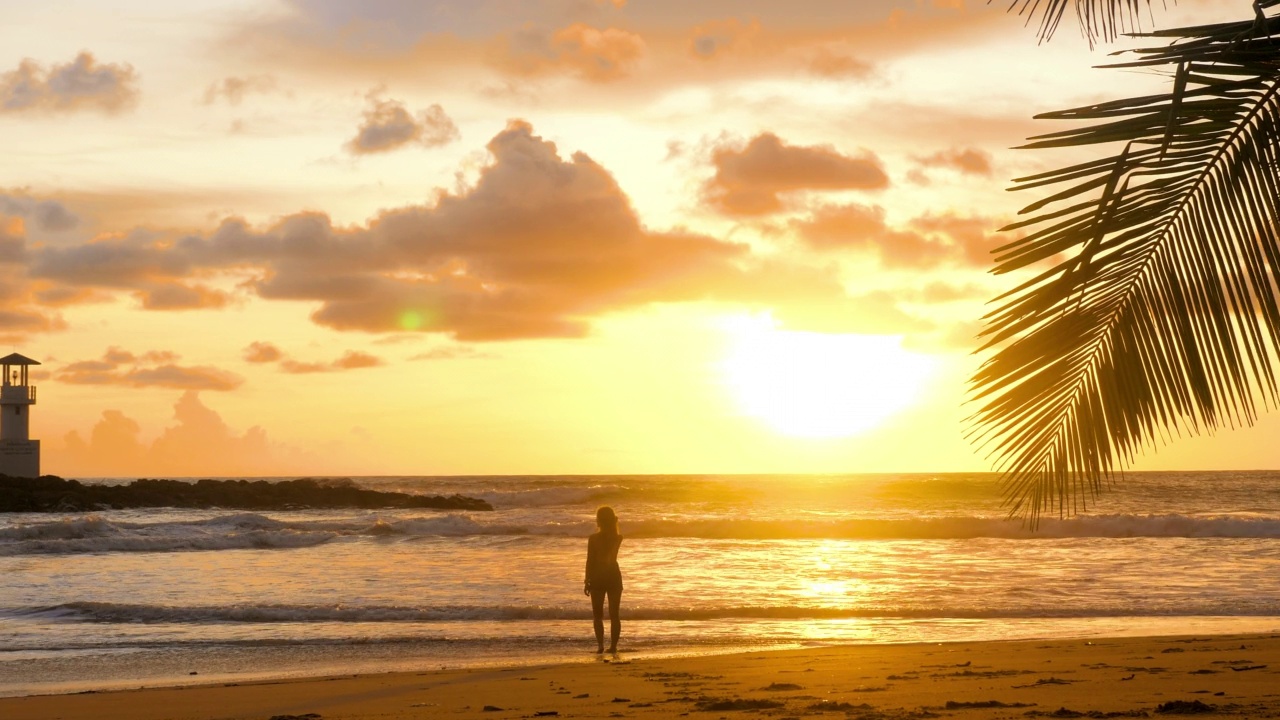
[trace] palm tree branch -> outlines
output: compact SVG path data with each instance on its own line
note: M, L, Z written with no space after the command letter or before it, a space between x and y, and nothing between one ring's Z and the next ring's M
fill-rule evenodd
M1020 15L1027 15L1028 23L1039 16L1040 20L1038 34L1042 42L1050 39L1059 27L1068 8L1073 7L1082 32L1091 45L1099 38L1111 40L1129 29L1137 29L1140 25L1143 6L1149 6L1148 0L1010 0L1009 11L1015 11Z
M1019 179L1016 189L1066 186L1023 210L1039 214L1009 227L1037 229L997 250L996 273L1016 272L1048 258L1074 253L1003 296L987 318L987 349L998 348L973 378L976 428L971 437L987 446L1005 475L1006 506L1034 522L1043 511L1074 512L1138 451L1170 433L1251 424L1257 416L1255 397L1270 405L1278 395L1272 365L1280 356L1279 250L1280 192L1274 171L1280 166L1280 62L1275 61L1275 18L1159 33L1182 42L1137 52L1143 65L1171 67L1175 85L1171 93L1111 102L1045 115L1052 118L1103 122L1039 136L1027 147L1063 147L1099 144L1120 146L1118 154Z

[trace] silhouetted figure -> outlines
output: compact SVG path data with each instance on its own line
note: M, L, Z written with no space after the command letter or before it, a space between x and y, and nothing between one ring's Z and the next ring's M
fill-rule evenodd
M612 508L604 505L597 510L596 517L598 531L589 537L583 593L591 596L594 630L598 645L597 653L604 653L603 607L606 597L608 598L611 627L609 652L616 653L620 630L619 609L623 584L617 556L622 539L618 527L618 520Z

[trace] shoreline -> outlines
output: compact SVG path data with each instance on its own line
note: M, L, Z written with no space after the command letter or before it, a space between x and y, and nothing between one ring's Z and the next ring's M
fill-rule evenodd
M581 662L346 675L0 698L0 715L8 720L103 718L124 720L301 717L311 714L324 718L397 718L449 716L463 718L553 717L602 717L665 718L685 715L718 718L729 712L801 717L833 712L875 720L954 716L958 720L1023 716L1082 717L1131 717L1194 713L1263 716L1280 714L1280 633L1209 636L1108 637L834 646L666 657L622 656L616 662L597 661L589 654Z
M336 676L382 674L431 670L471 670L568 664L588 661L582 654L595 645L585 634L586 623L572 623L579 636L574 640L549 643L507 633L504 642L492 637L442 643L433 636L449 631L429 632L427 641L361 642L338 638L295 645L284 644L100 649L58 657L56 653L0 653L13 656L0 661L0 698L97 693L229 683L294 682ZM1004 619L999 621L951 619L944 622L877 618L871 622L834 623L830 621L788 622L790 634L781 634L778 627L754 627L760 635L740 635L735 641L707 642L704 628L693 624L683 629L684 638L699 638L700 642L671 642L671 628L656 628L646 621L625 621L624 647L633 660L655 660L806 648L951 644L973 642L1086 641L1104 638L1267 635L1280 632L1280 616L1134 616L1128 617Z

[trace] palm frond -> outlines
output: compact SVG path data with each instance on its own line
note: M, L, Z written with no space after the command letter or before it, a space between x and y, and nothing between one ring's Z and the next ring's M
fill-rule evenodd
M1261 405L1274 405L1279 395L1274 364L1280 354L1280 20L1261 16L1242 22L1163 31L1145 36L1169 39L1170 45L1134 51L1136 58L1111 66L1162 70L1174 79L1169 93L1114 101L1041 116L1094 123L1030 139L1029 149L1103 144L1110 156L1015 180L1014 190L1043 189L1049 194L1022 211L1033 216L1008 227L1028 233L997 250L996 274L1048 263L1057 263L996 300L1001 304L987 316L985 351L995 350L972 378L973 396L981 403L972 437L990 450L1003 474L1008 511L1034 521L1044 512L1071 513L1078 510L1140 452L1176 435L1253 424Z
M1140 29L1143 9L1149 8L1150 0L1012 0L1008 11L1016 11L1020 15L1027 15L1029 21L1039 16L1040 22L1038 33L1041 41L1049 40L1057 30L1068 8L1073 6L1082 32L1092 45L1099 38L1109 41L1124 33Z

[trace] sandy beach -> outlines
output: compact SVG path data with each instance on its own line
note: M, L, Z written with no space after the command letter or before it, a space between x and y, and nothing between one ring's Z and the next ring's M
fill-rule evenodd
M0 716L8 720L296 719L483 718L644 718L764 716L769 717L848 717L870 720L953 717L961 720L1014 717L1097 718L1198 714L1262 718L1280 716L1280 634L1239 636L1177 637L831 647L680 658L627 658L555 665L344 676L292 681L209 685L0 699Z

